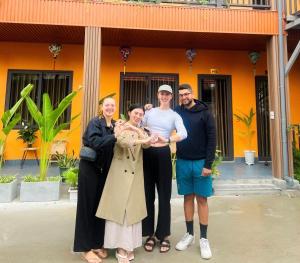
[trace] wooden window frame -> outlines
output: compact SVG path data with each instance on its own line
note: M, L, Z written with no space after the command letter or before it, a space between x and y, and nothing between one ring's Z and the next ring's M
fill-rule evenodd
M43 74L52 73L57 74L62 73L60 74L65 74L70 76L70 80L69 85L67 88L67 94L68 94L72 91L73 83L73 71L53 70L30 70L14 69L10 69L8 70L7 79L6 91L5 100L5 106L4 111L8 110L9 109L9 105L11 93L11 83L13 74L23 74L21 73L28 74L35 74L39 75L39 82L38 87L35 87L39 90L38 91L37 105L40 110L42 99L42 93L41 95L42 87L42 78ZM71 107L67 107L67 121L71 121ZM20 129L22 125L18 124L12 129ZM67 128L70 129L70 127Z

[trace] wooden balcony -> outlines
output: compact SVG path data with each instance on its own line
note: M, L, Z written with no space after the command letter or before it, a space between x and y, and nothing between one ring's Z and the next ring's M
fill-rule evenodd
M0 6L0 23L2 23L5 31L5 23L16 24L24 24L80 27L92 26L94 27L139 30L148 30L180 32L220 33L239 34L264 35L274 35L278 34L278 14L276 10L257 10L250 7L250 0L229 0L232 4L232 8L220 8L209 6L204 7L169 4L150 4L126 2L112 2L93 0L3 0ZM256 5L266 3L265 1L252 0L251 3ZM238 6L234 7L233 5L243 5L244 9ZM221 0L213 0L216 3Z
M209 7L228 8L232 7L233 8L244 8L259 9L266 10L271 9L274 0L122 0L121 2L126 2L132 4L132 3L143 4L164 4L188 6ZM86 2L96 3L107 2L116 2L113 0L60 0L63 1ZM47 1L53 1L49 0Z
M287 24L286 26L286 30L295 29L300 29L300 0L285 0L286 6L285 5L286 17Z
M299 16L300 14L300 0L285 0L286 2L286 12L287 16L291 16L289 15L295 16Z

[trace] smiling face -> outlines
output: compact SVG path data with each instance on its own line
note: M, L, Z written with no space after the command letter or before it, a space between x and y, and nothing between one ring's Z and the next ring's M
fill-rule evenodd
M104 117L108 118L112 118L114 114L116 111L116 104L114 99L112 98L106 98L103 102L102 108L103 114Z
M160 105L165 105L163 106L168 105L169 107L170 103L171 99L172 101L172 93L171 93L167 91L162 91L158 92L158 98Z
M144 116L144 112L143 109L139 108L137 108L133 109L134 110L128 112L129 120L133 125L138 126L141 122Z
M187 107L189 107L193 102L194 96L193 98L193 93L188 89L181 89L183 90L179 90L179 103L184 106Z

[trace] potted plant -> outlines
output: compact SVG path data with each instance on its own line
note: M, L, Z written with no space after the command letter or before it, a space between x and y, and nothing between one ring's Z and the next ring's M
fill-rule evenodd
M47 177L47 174L49 165L50 149L53 142L60 131L67 128L74 119L79 116L79 114L73 117L69 122L58 124L58 121L67 108L71 105L73 98L77 95L78 91L73 91L63 99L56 108L53 107L48 93L44 93L41 107L42 111L41 112L36 104L29 95L29 94L22 91L21 96L26 100L26 104L29 112L39 129L41 134L40 155L40 172L37 177L29 176L25 177L21 183L20 198L21 201L53 201L59 199L60 185L61 177Z
M63 177L65 180L65 181L69 186L68 193L69 191L69 198L71 201L75 201L77 200L78 184L78 176L79 170L80 169L72 167L74 168L69 168L68 170L63 173Z
M5 202L10 202L16 198L17 194L17 183L16 176L12 176L7 175L3 176L0 176L0 203Z
M18 134L20 135L16 138L18 139L22 139L24 143L26 143L28 148L32 147L33 143L34 143L37 137L36 134L35 134L38 129L35 125L26 121L22 121L21 124L21 129L19 129Z
M255 114L253 110L253 108L251 108L249 114L242 113L242 112L239 114L234 114L235 117L237 121L242 123L244 125L245 129L245 131L239 131L239 135L245 138L247 147L246 150L244 150L246 164L251 165L255 164L254 163L255 150L251 150L251 145L252 139L255 133L255 131L251 128L254 118Z
M28 176L23 177L23 181L21 182L20 195L20 201L25 202L39 202L54 201L59 200L60 188L61 177L59 176L48 177L47 176L46 181L41 181L41 180L40 176L26 175Z
M72 154L73 155L69 155L66 153L60 153L56 152L55 156L57 163L58 166L60 170L60 175L62 176L64 172L68 170L69 168L73 168L75 167L77 163L77 158L74 156L75 154L73 149Z

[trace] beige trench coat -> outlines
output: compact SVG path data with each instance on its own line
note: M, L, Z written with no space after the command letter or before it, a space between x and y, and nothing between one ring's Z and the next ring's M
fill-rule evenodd
M114 148L114 155L101 198L96 215L97 217L112 221L123 225L125 215L126 213L127 224L131 225L139 222L147 216L144 187L143 164L143 160L142 147L147 147L142 145L133 145L133 141L137 139L142 139L144 138L139 138L137 133L129 130L124 130L118 138Z

